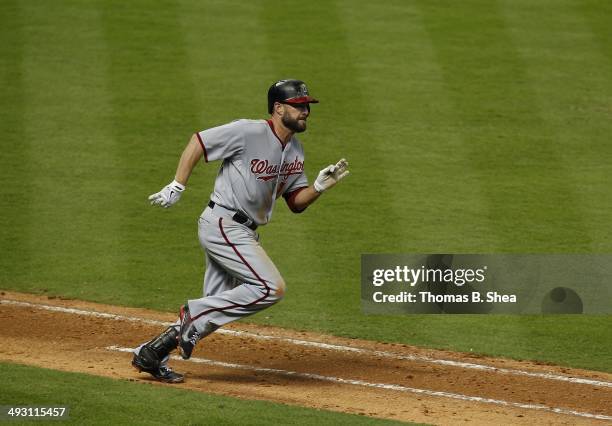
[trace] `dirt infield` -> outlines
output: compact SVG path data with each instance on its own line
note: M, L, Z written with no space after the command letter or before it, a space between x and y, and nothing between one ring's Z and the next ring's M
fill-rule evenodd
M474 357L452 352L427 350L404 345L388 344L238 323L219 331L200 343L190 361L173 359L170 364L178 371L186 373L186 382L179 385L164 385L249 399L258 399L377 417L434 424L612 424L612 375L608 374L511 360ZM129 349L164 329L164 322L174 321L175 317L166 313L6 292L2 292L0 298L1 341L0 360L61 370L79 372L121 379L153 382L148 376L131 369Z

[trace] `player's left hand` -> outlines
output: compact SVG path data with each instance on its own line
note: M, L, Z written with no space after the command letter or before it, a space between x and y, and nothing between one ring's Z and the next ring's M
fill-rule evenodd
M181 196L181 193L185 190L185 186L175 180L173 182L164 187L161 191L156 193L149 196L149 201L151 201L151 205L158 205L165 208L169 208L177 202L178 202Z
M315 190L320 193L332 187L342 179L349 174L348 167L348 163L345 159L341 159L339 162L334 165L330 165L319 172L319 174L313 185Z

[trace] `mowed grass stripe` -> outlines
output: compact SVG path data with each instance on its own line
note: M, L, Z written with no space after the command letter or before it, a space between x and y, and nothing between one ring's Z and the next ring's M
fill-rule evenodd
M1 194L4 201L0 214L0 236L3 254L0 258L0 282L4 286L13 281L15 276L27 273L31 259L31 252L23 237L23 230L27 229L33 218L30 207L33 190L33 171L27 160L33 142L26 139L24 119L25 114L24 83L24 28L24 18L21 12L18 1L5 1L0 4L0 79L0 132L2 136L2 155L0 159L0 166L4 172L0 175Z
M184 205L168 210L150 207L147 196L159 190L173 179L180 154L196 127L197 103L194 97L194 86L189 73L184 34L177 3L170 1L159 3L153 8L146 1L97 3L101 16L101 23L108 52L107 86L111 97L112 113L110 130L114 142L112 149L120 159L118 170L122 181L108 200L123 218L116 236L118 240L116 276L112 283L119 289L113 296L115 303L127 303L131 300L141 299L140 303L162 303L165 309L176 309L177 303L168 300L167 295L171 287L183 299L187 293L183 289L200 282L202 257L195 233L197 214Z
M418 8L414 5L399 1L386 3L384 9L373 3L357 8L350 2L342 2L342 10L353 55L361 59L356 63L360 83L372 108L371 125L377 135L372 144L372 149L384 149L384 161L373 167L384 179L395 195L386 199L375 195L372 210L385 219L389 209L402 216L398 220L389 219L383 226L386 233L364 221L364 226L373 234L386 236L382 252L469 252L482 245L491 244L492 230L495 226L482 207L485 198L477 169L473 170L463 134L457 131L456 105L446 86L444 74ZM383 332L394 340L436 347L446 347L450 336L463 336L455 342L461 350L471 350L477 342L461 331L474 328L490 331L477 317L420 316L398 317L369 316L361 322L361 333L375 339ZM493 319L489 325L493 329L506 319ZM376 187L370 187L369 191L376 194ZM360 276L354 276L354 282L359 282Z
M489 160L495 169L488 169L488 164L475 161L473 168L480 171L487 179L484 187L490 197L488 210L500 212L492 217L500 223L501 234L493 235L503 246L496 249L502 251L520 249L526 252L539 250L556 251L590 250L590 236L585 224L582 209L576 206L579 198L571 182L572 171L563 158L563 147L559 146L556 128L549 123L538 102L537 89L529 80L529 68L532 63L522 58L512 37L513 31L506 25L504 11L482 7L483 16L459 14L453 19L439 19L441 11L437 9L429 18L431 38L437 39L439 54L447 71L448 85L455 91L460 120L466 123L465 130L476 134L480 140L477 146L483 151L482 158ZM597 352L599 338L594 331L587 337L578 331L586 324L585 318L569 317L550 318L526 317L514 318L510 323L500 317L491 319L491 324L500 331L498 335L491 334L490 345L537 359L552 356L538 342L557 348L559 355L552 355L562 361L573 351L560 342L568 341L579 342L586 351ZM523 39L538 40L545 36L546 28L530 27L522 30ZM487 140L509 145L496 148L494 155L500 155L498 161L487 154ZM583 365L590 364L590 360L577 353L573 355ZM448 24L450 29L446 37L442 37L444 25ZM559 10L553 19L564 19L565 14ZM606 321L603 317L598 325L605 327ZM508 224L516 227L514 237ZM504 84L497 87L491 83L496 81ZM473 157L478 159L479 153L474 149ZM506 208L502 213L495 203ZM503 218L509 214L513 215L510 221ZM513 342L514 348L507 347L507 342ZM462 25L463 31L457 31L457 25ZM499 131L509 133L496 136ZM535 188L528 187L530 180ZM511 188L517 193L507 193ZM556 330L550 335L551 326ZM513 4L508 7L521 7Z
M610 156L602 156L602 152L612 152L609 146L609 136L612 132L611 110L605 111L612 98L612 66L600 49L601 42L575 7L575 2L565 1L516 5L515 3L505 4L505 17L512 29L511 33L520 54L527 65L526 75L534 89L534 94L547 126L553 133L559 157L567 174L566 178L567 186L573 190L576 198L575 209L580 213L593 241L588 249L596 252L609 250L611 238L609 226L612 199L606 195L612 175ZM552 17L546 12L554 7L562 17ZM541 36L536 38L524 36L539 31Z
M612 177L612 149L609 142L612 131L612 63L601 48L605 44L599 35L577 9L575 1L547 2L503 3L506 18L519 53L527 65L526 76L534 89L533 93L547 127L552 133L559 159L566 174L566 186L573 191L575 198L574 207L580 214L592 240L589 251L604 252L611 250L612 233L609 226L612 208L612 198L607 195ZM558 16L551 16L548 12L553 8L558 11ZM539 31L540 37L527 37Z
M593 35L593 39L601 53L608 60L608 65L612 64L612 27L610 24L610 16L612 16L612 3L600 0L586 0L570 3L574 8L586 21L590 28Z
M4 378L3 385L2 404L17 406L69 406L69 418L63 423L76 424L137 424L160 425L174 424L183 425L201 424L210 425L264 425L289 423L299 425L324 424L344 425L407 424L356 415L304 408L262 401L250 401L175 388L171 385L155 386L76 373L70 373L0 362L0 372Z
M472 160L471 169L481 175L481 189L486 196L481 207L490 216L492 234L476 246L482 251L581 251L590 249L591 237L584 223L583 212L576 204L579 198L571 182L571 170L564 160L555 129L549 124L538 100L536 87L529 80L529 63L520 55L503 11L494 3L480 4L476 13L441 8L422 1L420 7L446 82L447 89L455 104L457 131L463 136L466 151ZM507 348L500 351L536 359L552 355L533 342L547 342L547 346L566 346L558 342L578 339L588 350L597 351L597 338L594 332L587 338L576 332L584 322L584 318L566 317L557 318L519 317L509 322L502 317L491 318L489 325L499 330L499 334L490 333L490 347ZM546 29L531 27L522 34L527 39L541 39ZM554 355L562 364L571 351L570 347L558 350L561 356ZM437 317L435 323L443 327L453 327ZM553 323L558 324L552 336L547 332ZM489 327L476 323L473 328ZM580 363L590 363L589 359L580 359ZM565 15L559 11L558 20ZM465 325L473 321L465 318Z
M574 190L567 181L567 171L559 157L554 131L548 127L526 74L527 66L520 56L508 30L503 13L496 3L478 2L473 8L456 10L427 2L419 2L419 7L442 69L447 89L455 105L457 130L464 138L472 169L479 173L482 187L486 196L482 206L495 224L489 245L478 244L479 251L578 251L588 249L591 240L582 221L581 213L574 207L577 200Z
M115 156L107 149L108 136L105 132L105 115L108 111L103 80L104 57L100 53L100 36L96 12L83 3L66 1L61 7L45 8L36 2L19 2L23 35L23 67L22 86L24 139L28 147L27 156L21 160L31 175L31 187L26 197L31 199L24 217L32 217L27 226L13 230L21 241L22 247L15 255L31 259L23 273L17 273L14 279L21 281L25 288L61 292L63 286L71 287L67 295L79 297L85 288L101 277L91 273L95 266L107 266L111 263L105 254L111 252L109 241L98 237L106 233L112 235L120 218L111 211L106 211L105 187L112 187L112 164ZM106 180L100 185L101 176Z
M194 2L189 0L181 0L179 9L181 25L184 35L184 51L189 64L188 71L194 84L194 98L198 101L197 120L197 131L226 123L238 118L266 118L267 113L266 91L272 79L270 63L263 53L265 41L264 31L257 17L259 9L258 3L241 2L231 3L220 1ZM211 163L204 166L197 174L208 174L204 184L210 184L208 176L212 178L216 176L220 163Z
M370 105L358 80L355 64L361 59L353 56L343 14L336 2L302 4L290 1L286 9L274 7L274 2L265 2L260 6L259 19L266 35L266 52L277 78L300 78L308 83L312 94L322 103L312 105L308 131L297 136L304 144L306 155L306 168L310 183L315 180L320 169L344 157L348 159L351 174L335 188L322 195L319 201L300 216L291 215L284 206L277 206L276 211L279 220L266 229L266 237L271 241L269 252L285 273L289 291L278 315L289 319L292 326L315 317L321 321L338 321L338 317L358 314L358 304L338 303L342 299L359 300L354 283L355 273L359 272L360 252L382 249L385 238L372 230L386 231L383 225L396 216L391 208L385 217L374 213L379 199L386 200L392 199L392 188L388 186L383 173L366 172L372 164L379 164L385 162L376 144L374 130L368 123L372 115ZM298 313L305 300L313 301L316 314ZM286 11L293 9L300 10L300 19L293 19Z
M360 81L372 110L371 124L375 135L370 148L384 151L384 160L373 167L384 179L384 184L392 188L393 195L389 197L377 196L375 187L368 188L373 194L372 211L385 218L390 209L400 216L399 220L389 219L385 226L387 233L372 229L371 234L381 234L386 240L383 246L385 252L462 252L471 249L475 239L485 236L493 225L480 207L483 197L478 176L472 169L462 136L455 129L455 106L448 93L432 44L422 23L418 8L405 2L386 2L384 9L372 3L356 9L351 2L345 2L343 8L354 56L361 59L357 62Z

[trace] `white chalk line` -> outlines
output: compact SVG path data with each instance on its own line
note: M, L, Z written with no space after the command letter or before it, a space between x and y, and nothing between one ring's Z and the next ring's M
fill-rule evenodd
M393 384L375 383L358 380L341 378L310 373L302 373L294 371L261 367L210 360L210 359L191 357L187 362L203 364L225 368L243 370L264 373L268 373L291 377L296 377L365 387L412 393L436 397L442 397L464 401L485 403L523 409L537 410L601 420L612 420L612 416L601 415L583 412L562 408L553 407L537 404L528 404L495 399L471 396L455 393L416 388ZM133 349L112 345L105 349L112 351L132 353ZM174 355L169 358L180 361L185 361L179 356Z
M612 387L612 382L548 373L527 371L497 367L481 364L440 359L417 355L406 355L383 351L379 351L348 346L329 344L320 342L303 340L283 337L257 334L250 332L225 329L218 329L216 333L238 336L242 336L260 340L277 340L297 345L337 351L357 353L370 356L400 360L407 360L455 367L460 368L487 371L497 373L530 377L603 387ZM168 322L101 312L84 310L4 299L1 299L0 304L14 305L59 312L110 319L144 323L153 325L166 326L172 325L174 322Z

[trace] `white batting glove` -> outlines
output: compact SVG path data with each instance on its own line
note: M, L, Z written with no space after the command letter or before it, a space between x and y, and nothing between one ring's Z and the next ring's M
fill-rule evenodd
M150 195L148 199L151 203L151 205L158 205L165 208L169 208L180 200L181 194L185 189L184 185L175 180L163 188L160 192Z
M332 187L342 179L350 173L347 169L348 163L345 159L341 159L339 162L334 165L330 165L319 172L318 176L313 184L315 191L321 193L328 189Z

